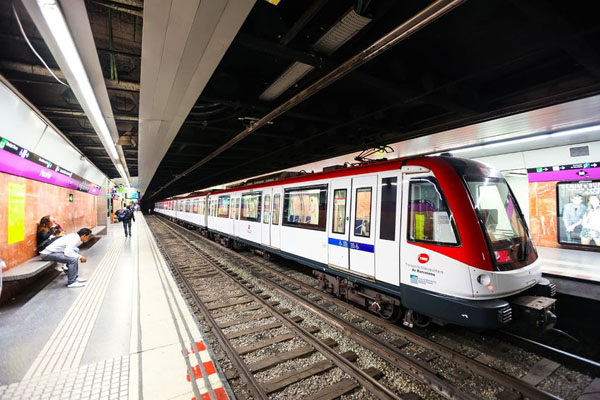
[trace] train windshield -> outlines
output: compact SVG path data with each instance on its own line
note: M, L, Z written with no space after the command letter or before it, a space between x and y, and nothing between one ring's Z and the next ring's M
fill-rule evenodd
M482 177L475 178L466 176L466 181L479 217L490 245L496 270L503 271L517 269L528 265L537 259L537 254L535 248L531 242L523 217L511 192L505 180L500 178Z

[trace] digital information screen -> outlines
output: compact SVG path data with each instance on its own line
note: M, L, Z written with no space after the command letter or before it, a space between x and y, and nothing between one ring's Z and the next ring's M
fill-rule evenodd
M557 186L558 242L565 245L588 246L600 247L600 181L596 180L594 181L566 182L558 182Z

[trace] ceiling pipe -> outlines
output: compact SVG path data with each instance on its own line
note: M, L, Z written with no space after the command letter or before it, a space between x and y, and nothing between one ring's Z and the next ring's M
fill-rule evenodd
M289 110L293 108L336 81L389 49L410 36L430 23L436 20L464 2L466 0L438 0L382 37L367 48L357 54L323 77L261 118L207 156L168 182L153 193L153 197L169 186L219 155L252 133Z

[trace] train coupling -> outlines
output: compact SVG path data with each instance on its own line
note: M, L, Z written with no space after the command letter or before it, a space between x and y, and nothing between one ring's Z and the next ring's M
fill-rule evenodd
M539 334L553 328L557 321L555 310L556 299L540 296L520 295L509 300L513 311L513 322L511 325L511 330L516 330L520 332L527 332Z

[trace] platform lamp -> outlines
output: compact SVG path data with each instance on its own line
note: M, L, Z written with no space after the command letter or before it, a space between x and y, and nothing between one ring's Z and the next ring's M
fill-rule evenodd
M86 114L106 148L109 154L125 182L129 183L127 176L120 162L118 152L107 125L87 74L63 14L57 0L37 0L37 4L44 20L64 60L65 60L75 82L69 82L76 84L83 98L77 100L85 102L89 110Z

